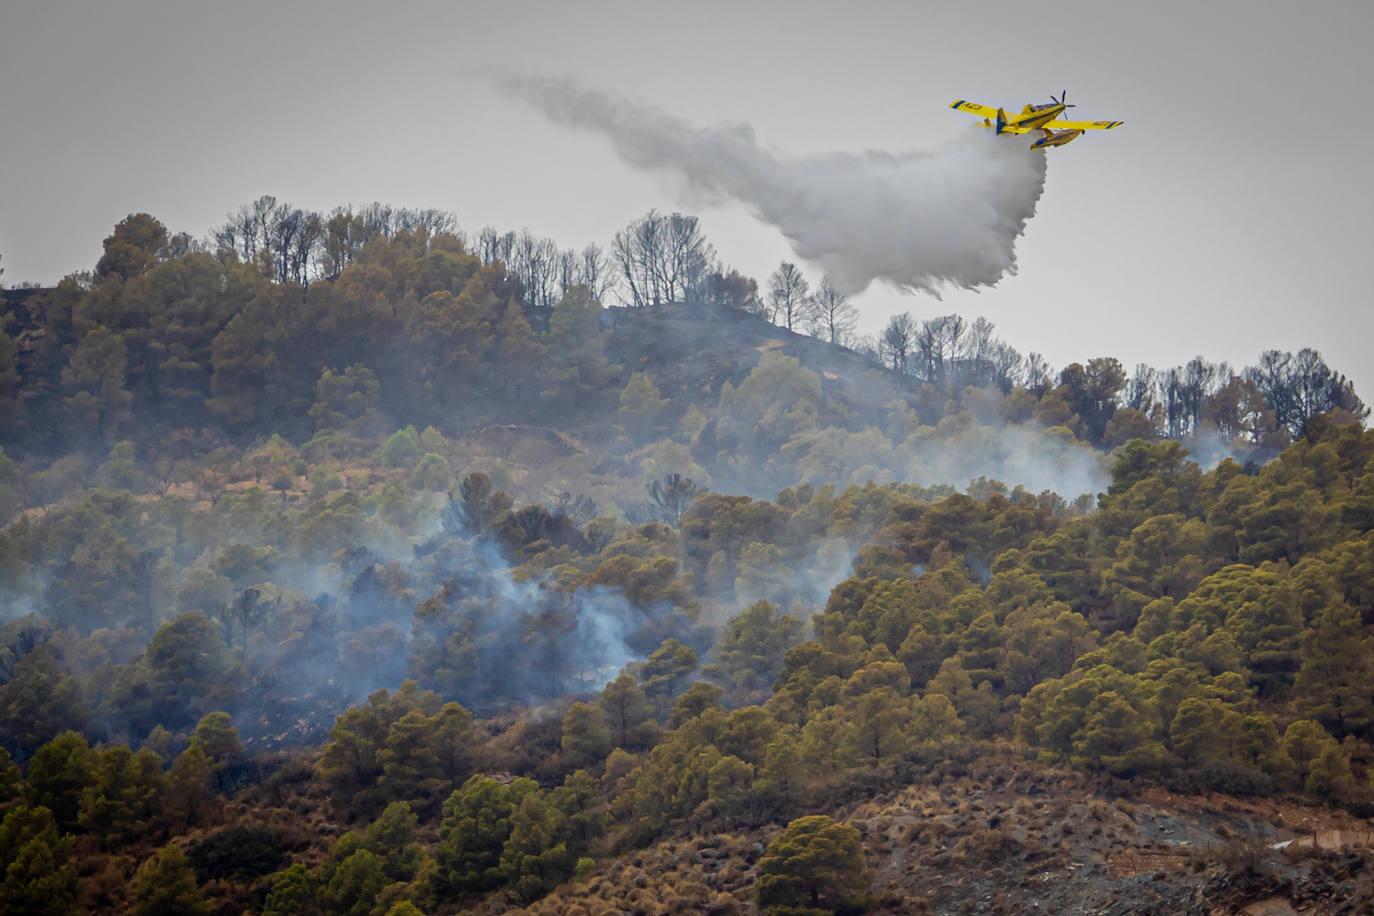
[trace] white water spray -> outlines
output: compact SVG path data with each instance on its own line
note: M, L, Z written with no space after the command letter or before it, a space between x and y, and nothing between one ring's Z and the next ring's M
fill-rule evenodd
M971 289L992 285L1015 270L1015 241L1032 215L1045 185L1045 153L1030 150L1024 141L975 127L934 151L893 154L877 152L791 157L762 148L749 124L703 128L692 126L647 106L565 81L498 76L502 89L534 105L556 123L604 134L627 164L680 177L690 191L714 201L739 200L759 219L780 229L800 258L820 267L839 290L855 294L877 279L904 290L921 290L937 295L943 285Z

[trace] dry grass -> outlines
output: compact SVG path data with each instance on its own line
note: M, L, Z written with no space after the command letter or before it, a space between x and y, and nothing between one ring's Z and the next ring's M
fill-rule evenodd
M1109 793L1087 775L1050 767L1014 754L977 759L952 778L891 790L833 813L859 829L869 865L874 869L873 914L1097 912L1104 900L1129 899L1166 913L1187 909L1201 888L1216 888L1258 861L1239 853L1240 846L1215 824L1268 824L1269 812L1246 808L1247 818L1230 811L1218 818L1223 803L1171 797L1167 806L1140 795L1126 801L1118 784ZM753 891L759 853L780 828L694 837L680 834L602 865L593 873L520 912L550 916L554 914L754 914ZM1312 854L1301 858L1289 853L1295 867L1310 869L1326 887L1354 880L1344 860ZM1214 837L1216 850L1180 845L1178 836ZM1223 890L1209 890L1224 913L1236 910ZM1321 817L1320 811L1294 809L1288 819ZM482 914L506 912L505 902L477 910Z
M552 894L522 910L508 911L539 916L581 913L591 916L629 913L644 916L679 916L704 913L726 915L751 911L758 851L775 830L752 834L720 834L702 837L669 839L604 865L583 879L563 885Z

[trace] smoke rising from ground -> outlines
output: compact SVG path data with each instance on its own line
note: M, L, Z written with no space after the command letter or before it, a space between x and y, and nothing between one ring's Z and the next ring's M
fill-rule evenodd
M1045 153L1028 149L1028 144L975 127L936 151L894 154L875 152L792 157L762 147L749 124L697 128L652 108L565 81L500 76L497 81L505 91L534 105L556 123L603 134L630 166L679 176L689 190L715 201L739 200L758 218L780 229L799 257L820 267L842 293L858 293L878 279L904 290L938 293L943 285L965 288L988 287L1015 270L1015 240L1024 230L1043 191L1046 169Z

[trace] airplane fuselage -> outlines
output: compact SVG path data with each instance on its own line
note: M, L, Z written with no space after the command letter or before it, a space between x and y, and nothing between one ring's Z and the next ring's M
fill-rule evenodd
M1062 104L1054 104L1032 105L1028 104L1023 108L1022 113L1006 118L1006 124L1011 126L1028 129L1039 129L1049 122L1055 119L1065 111L1066 106Z
M1043 149L1055 146L1065 145L1085 132L1081 129L1053 130L1045 126L1054 121L1065 111L1067 106L1061 103L1027 104L1020 114L1008 118L1000 108L996 125L997 134L1003 133L1009 126L1017 131L1043 130L1043 136L1031 143L1031 149Z

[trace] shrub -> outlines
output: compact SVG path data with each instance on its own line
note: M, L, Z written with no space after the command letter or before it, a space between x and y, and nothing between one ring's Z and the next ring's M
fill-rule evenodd
M232 827L210 835L189 849L188 859L199 881L204 882L215 879L237 879L254 878L274 872L290 864L285 842L280 832L268 828L254 827Z

